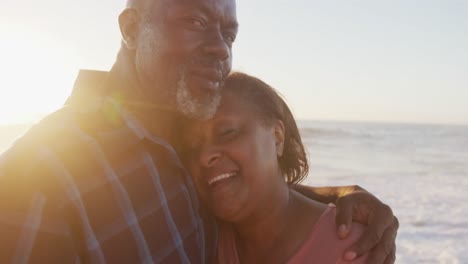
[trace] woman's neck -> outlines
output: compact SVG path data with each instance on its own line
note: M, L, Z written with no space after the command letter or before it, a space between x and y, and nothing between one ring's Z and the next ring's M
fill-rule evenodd
M262 245L265 243L265 234L272 238L280 236L287 225L289 218L288 216L293 209L289 188L285 187L278 192L272 194L265 197L257 202L256 209L247 216L234 224L234 225L239 236L243 241L247 241L250 243Z
M287 187L274 198L265 199L263 206L259 206L255 212L241 221L234 223L234 227L237 235L237 249L241 263L285 263L299 248L307 238L314 225L318 220L325 209L326 205L313 201Z

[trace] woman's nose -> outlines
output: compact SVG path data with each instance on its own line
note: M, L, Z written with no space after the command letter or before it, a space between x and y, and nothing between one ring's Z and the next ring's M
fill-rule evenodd
M218 150L214 147L206 147L201 151L200 156L200 161L203 167L211 167L215 165L217 161L221 158L221 154L219 150Z

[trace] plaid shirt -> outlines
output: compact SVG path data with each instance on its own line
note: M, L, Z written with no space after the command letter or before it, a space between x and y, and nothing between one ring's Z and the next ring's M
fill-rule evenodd
M202 217L197 196L192 183L173 148L162 139L150 134L137 119L111 99L100 98L94 106L66 106L49 116L33 127L6 152L0 158L0 263L105 263L205 263L211 258L214 251L210 243L213 226L210 222L210 217ZM96 80L108 75L102 72L80 73L82 79L96 79L87 85L98 84Z

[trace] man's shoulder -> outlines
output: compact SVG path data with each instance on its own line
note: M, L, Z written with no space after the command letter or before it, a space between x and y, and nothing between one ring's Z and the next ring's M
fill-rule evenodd
M30 189L34 186L42 185L46 181L44 177L43 169L46 164L40 152L46 149L49 142L60 141L60 144L66 144L67 140L66 134L61 126L63 121L70 115L69 109L65 108L57 111L47 116L27 130L21 137L17 138L15 142L0 156L0 169L1 183L6 188L13 188L20 190Z
M51 176L66 172L76 178L84 172L89 171L97 164L96 158L92 155L94 150L103 151L110 155L114 156L117 151L107 151L112 148L120 150L120 145L131 144L123 141L127 138L131 138L126 134L118 132L124 127L122 123L118 126L111 124L107 119L103 117L102 110L96 110L88 112L83 112L69 106L65 106L50 114L34 125L13 143L7 151L0 156L0 174L7 175L11 182L16 182L20 179L24 179L23 182L37 182L46 181Z
M20 139L20 141L28 142L28 144L32 144L34 145L47 143L51 141L55 141L60 139L68 134L68 130L70 127L79 126L79 120L82 118L79 116L84 115L80 112L77 112L75 108L70 106L64 106L54 112L49 114L42 119L31 127Z
M65 106L48 115L28 129L23 135L18 138L6 152L2 156L2 160L22 160L29 163L39 158L41 151L48 149L53 149L59 152L75 151L73 150L82 146L75 144L77 135L81 131L94 129L95 130L104 123L101 119L100 110L97 106L93 109L89 107L87 112L79 111L75 108L71 106ZM88 134L88 132L82 132Z

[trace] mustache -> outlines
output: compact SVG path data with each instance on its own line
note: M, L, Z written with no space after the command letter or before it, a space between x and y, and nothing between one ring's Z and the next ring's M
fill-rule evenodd
M224 63L216 59L204 58L194 58L190 63L191 66L194 67L209 68L216 71L220 73L221 77L222 76L224 80L230 72L230 70L228 66Z

